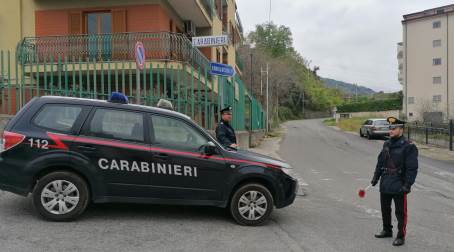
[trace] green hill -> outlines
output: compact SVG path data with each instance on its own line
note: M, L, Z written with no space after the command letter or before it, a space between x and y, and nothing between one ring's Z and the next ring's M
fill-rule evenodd
M356 86L353 84L335 80L333 79L325 78L321 78L321 79L326 87L331 88L336 88L345 93L346 94L356 94ZM357 86L357 89L358 95L367 95L374 94L377 93L373 90L369 88L362 86Z

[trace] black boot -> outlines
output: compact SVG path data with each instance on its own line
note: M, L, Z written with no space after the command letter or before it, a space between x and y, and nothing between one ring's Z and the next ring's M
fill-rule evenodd
M385 238L392 237L392 231L382 230L382 231L376 234L375 235L376 238Z
M402 237L396 237L396 238L393 243L392 245L395 246L400 246L404 245L405 241L406 240Z

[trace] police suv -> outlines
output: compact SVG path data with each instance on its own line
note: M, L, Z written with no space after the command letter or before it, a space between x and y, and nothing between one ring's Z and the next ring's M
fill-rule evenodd
M7 125L3 134L3 142L0 146L0 189L25 196L31 193L33 204L40 215L46 219L54 221L68 221L79 217L90 203L122 202L212 206L228 208L236 221L243 225L261 225L268 219L274 207L280 208L293 204L298 186L297 180L290 176L291 168L287 163L248 151L227 149L222 146L209 134L185 115L167 109L127 104L127 98L115 98L105 101L63 97L45 96L32 99Z

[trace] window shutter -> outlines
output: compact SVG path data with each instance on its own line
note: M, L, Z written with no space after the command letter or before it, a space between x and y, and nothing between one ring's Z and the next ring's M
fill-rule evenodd
M126 10L124 9L113 9L112 12L112 32L115 33L120 33L127 32L126 17Z
M83 32L83 19L82 12L78 11L79 12L70 12L69 15L69 34L73 35L82 34Z

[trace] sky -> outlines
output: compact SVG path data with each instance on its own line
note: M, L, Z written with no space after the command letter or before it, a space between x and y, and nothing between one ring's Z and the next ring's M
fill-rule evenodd
M292 30L295 49L305 58L311 61L311 67L320 66L319 76L325 77L365 86L377 91L394 92L402 89L397 79L398 70L397 57L397 43L402 41L402 20L404 15L450 4L454 4L454 0L330 0L271 0L271 21L276 24L288 26ZM270 0L236 0L240 17L246 34L255 29L255 25L268 22L270 6Z

